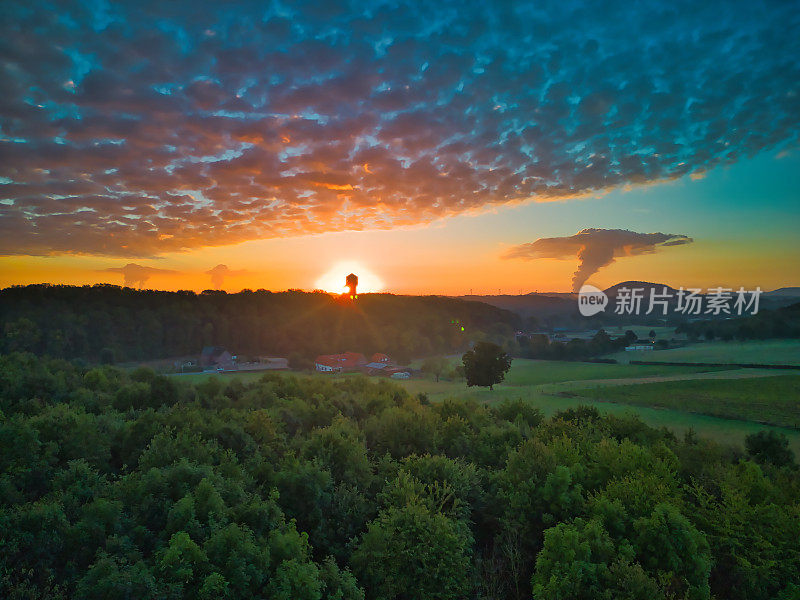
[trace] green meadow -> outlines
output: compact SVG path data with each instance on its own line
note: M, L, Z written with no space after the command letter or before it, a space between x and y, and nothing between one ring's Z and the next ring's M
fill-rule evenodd
M523 399L538 407L547 415L582 404L592 405L604 412L614 414L636 413L651 426L669 428L679 435L691 429L718 442L742 445L746 436L763 429L775 429L789 438L792 449L800 457L800 375L767 369L732 369L713 367L613 364L515 359L505 381L491 391L485 388L467 388L463 381L434 380L431 376L396 382L415 394L423 394L433 403L448 398L465 398L491 403L507 399ZM228 373L220 376L223 381L232 378L247 382L258 380L265 372ZM208 374L187 374L176 376L195 383L214 375ZM327 374L291 373L300 376L331 378ZM756 343L762 346L780 347L782 342Z
M570 393L583 397L617 403L677 410L689 413L699 413L711 416L800 429L800 374L742 379L717 379L669 381L579 390Z
M608 356L622 362L637 360L675 362L735 363L800 365L800 340L790 340L720 341L695 343L679 348L665 350L618 352Z
M800 376L767 369L733 369L680 366L608 364L515 359L504 383L497 385L493 391L481 388L466 388L463 382L418 379L401 382L409 391L425 394L432 402L452 397L470 398L480 402L495 402L505 399L521 398L540 408L546 415L582 404L591 405L606 413L617 414L636 413L650 426L667 427L679 435L691 430L722 443L742 445L746 436L764 429L773 429L787 436L795 453L800 455L800 411L798 407Z

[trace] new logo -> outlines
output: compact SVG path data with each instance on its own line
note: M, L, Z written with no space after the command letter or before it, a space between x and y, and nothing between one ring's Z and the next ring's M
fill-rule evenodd
M608 296L601 290L589 284L584 284L581 288L578 294L578 307L581 315L589 317L605 310L608 303Z

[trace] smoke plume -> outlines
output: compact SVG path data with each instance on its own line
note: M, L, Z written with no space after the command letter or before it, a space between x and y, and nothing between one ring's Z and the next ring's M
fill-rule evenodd
M139 289L149 280L151 276L159 274L175 274L176 271L139 265L134 263L130 263L122 267L114 267L105 269L104 272L109 272L122 274L124 278L124 286L131 287L138 284Z
M683 234L641 233L620 229L603 229L589 228L580 231L575 235L563 237L543 238L511 248L503 257L508 259L515 258L529 259L542 258L565 259L577 257L579 264L572 281L573 291L577 292L588 279L602 268L612 264L617 258L654 253L663 247L682 245L692 243L693 239Z
M245 275L249 272L245 270L231 270L227 265L221 264L217 265L205 273L210 276L212 285L217 289L221 289L224 283L226 277Z

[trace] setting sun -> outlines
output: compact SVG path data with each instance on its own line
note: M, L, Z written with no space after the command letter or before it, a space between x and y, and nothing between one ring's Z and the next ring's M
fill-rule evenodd
M317 280L315 284L316 288L332 293L344 293L346 290L345 279L348 274L353 273L358 276L358 291L362 293L370 293L379 292L384 290L384 285L381 279L373 273L366 269L362 264L355 261L344 261L337 264Z

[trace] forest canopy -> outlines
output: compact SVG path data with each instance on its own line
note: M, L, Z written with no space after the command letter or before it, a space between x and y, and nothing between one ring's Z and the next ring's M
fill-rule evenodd
M635 417L603 415L589 406L570 409L547 418L523 400L484 404L453 400L432 404L387 380L266 375L249 385L232 378L212 377L195 384L143 368L128 372L109 366L88 369L65 361L13 354L0 357L0 596L7 598L237 598L291 599L509 598L750 599L797 598L800 582L800 473L786 457L764 449L775 442L761 437L750 446L756 456L688 434L682 438L647 426Z

